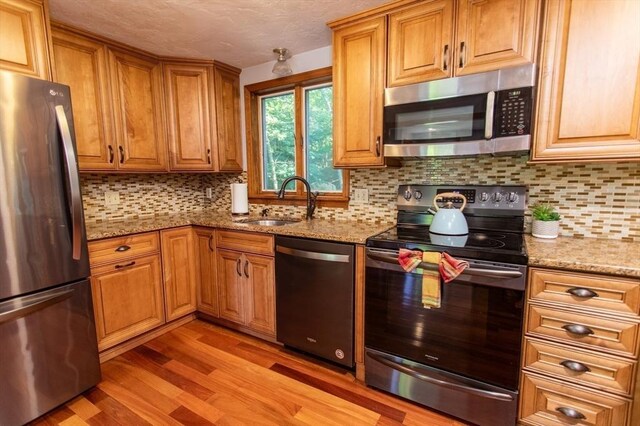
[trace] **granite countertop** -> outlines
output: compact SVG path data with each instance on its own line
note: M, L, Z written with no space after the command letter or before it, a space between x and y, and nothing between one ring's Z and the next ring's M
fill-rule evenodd
M525 240L529 259L528 266L534 266L554 268L578 271L608 274L617 276L640 277L640 243L615 240L583 238L560 237L548 240L535 238L527 234Z
M88 222L86 226L88 239L93 240L183 226L192 225L311 238L358 244L364 244L367 238L384 231L394 225L393 223L375 224L353 221L344 221L321 219L306 220L282 226L264 226L238 223L242 218L237 218L228 213L209 211L162 215L149 218L131 219L122 221ZM544 267L631 277L640 277L640 243L601 239L561 237L550 240L538 239L526 234L525 241L529 259L529 266Z
M364 244L367 238L377 234L393 226L393 223L381 224L375 224L353 221L345 221L321 219L306 220L282 226L265 226L237 223L248 216L237 218L228 213L212 212L196 212L166 215L160 215L148 218L132 219L118 221L86 222L87 237L89 241L106 238L183 226L193 225L256 232L311 238L358 244ZM257 219L261 217L251 217Z

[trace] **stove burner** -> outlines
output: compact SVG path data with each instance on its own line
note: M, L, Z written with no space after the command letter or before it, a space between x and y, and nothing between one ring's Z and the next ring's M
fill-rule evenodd
M501 248L505 246L505 242L498 240L506 238L506 236L501 234L472 233L471 232L468 245L477 247L488 248Z

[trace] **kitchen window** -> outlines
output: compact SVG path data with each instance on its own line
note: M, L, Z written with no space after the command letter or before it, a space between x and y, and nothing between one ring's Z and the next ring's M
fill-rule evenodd
M309 181L312 191L320 191L319 205L332 206L346 206L348 202L348 172L333 168L333 89L331 81L331 67L251 85L245 87L245 99L247 107L247 131L249 191L251 201L266 203L303 204L306 200L305 186L296 181L287 185L287 197L283 200L277 200L277 192L285 178L295 175L302 176Z

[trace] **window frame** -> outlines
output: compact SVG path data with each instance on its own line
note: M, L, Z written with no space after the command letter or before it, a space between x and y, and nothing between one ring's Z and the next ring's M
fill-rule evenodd
M305 176L306 172L305 117L305 108L304 89L332 83L332 66L320 69L245 86L244 90L245 102L245 117L247 152L247 166L249 201L253 203L266 204L295 205L305 205L307 197L305 187L300 181L295 181L295 190L288 190L284 199L277 199L277 192L262 189L263 166L262 157L261 114L260 97L287 91L294 91L295 125L295 148L296 174ZM338 207L347 208L349 200L349 171L342 169L343 185L342 192L321 192L318 198L318 207Z

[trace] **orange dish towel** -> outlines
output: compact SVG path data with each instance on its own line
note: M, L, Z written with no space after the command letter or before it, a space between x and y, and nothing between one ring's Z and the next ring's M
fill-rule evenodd
M468 262L456 259L444 252L424 252L417 250L400 249L398 257L398 262L406 272L410 272L417 268L421 262L430 263L438 266L438 270L419 270L422 275L422 301L423 307L428 309L441 307L441 287L440 280L441 278L447 283L453 280L457 277L469 266Z

